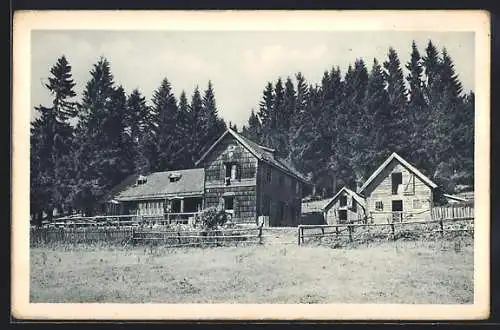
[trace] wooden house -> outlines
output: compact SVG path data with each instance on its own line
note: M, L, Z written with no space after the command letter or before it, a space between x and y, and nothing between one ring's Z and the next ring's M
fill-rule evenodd
M204 179L205 176L204 169L196 168L176 171L156 172L145 176L141 175L135 176L135 181L117 193L110 201L121 204L120 211L121 214L139 215L151 218L164 218L164 215L170 213L192 213L200 211L203 207Z
M223 208L231 217L233 222L243 224L256 224L260 215L269 226L293 226L299 223L301 212L301 202L303 187L308 181L290 164L276 155L275 150L257 144L229 129L213 143L194 165L199 168L154 173L144 176L128 177L128 184L120 184L120 189L114 189L114 194L107 196L107 208L119 209L119 214L132 214L147 217L168 218L172 214L197 212L209 207Z
M364 198L347 187L342 187L336 194L323 208L324 217L327 224L336 224L362 222L366 222L366 212L365 207L366 207Z
M365 198L366 210L369 217L376 223L385 223L389 221L412 220L427 220L430 216L430 210L433 204L434 196L434 190L438 187L435 183L396 153L392 153L373 173L358 190L357 193Z
M303 185L308 183L307 179L290 164L276 155L275 150L255 143L228 128L221 137L214 142L194 165L205 168L205 192L204 197L205 207L220 206L232 215L234 223L256 223L258 217L263 216L268 222L268 226L296 226L299 222L301 211L301 201L303 189Z

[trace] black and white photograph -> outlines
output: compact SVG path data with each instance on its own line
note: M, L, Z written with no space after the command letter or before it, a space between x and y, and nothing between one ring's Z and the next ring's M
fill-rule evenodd
M19 315L34 318L140 318L296 319L389 318L476 319L489 316L489 16L482 11L358 12L142 12L87 12L20 13L14 21L13 198L13 304Z

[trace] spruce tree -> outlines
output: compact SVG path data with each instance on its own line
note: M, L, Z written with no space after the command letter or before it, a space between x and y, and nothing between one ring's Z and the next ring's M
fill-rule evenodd
M110 160L107 156L109 151L109 140L107 136L109 132L103 129L106 122L112 111L113 97L115 91L113 78L108 60L101 57L90 72L91 78L86 84L79 112L79 119L76 131L75 142L77 147L74 151L74 158L76 162L77 173L76 178L77 182L74 201L76 208L81 210L87 215L93 215L95 204L104 196L105 192L116 183L108 174L112 171Z
M387 129L389 137L387 141L387 146L388 150L399 153L405 158L408 150L410 124L406 109L407 103L407 91L405 85L404 77L399 58L394 48L390 47L387 60L383 63L384 69L384 77L386 82L388 101L388 105L390 114L390 118Z
M262 135L260 143L267 145L270 145L272 132L276 127L276 114L274 110L274 88L271 82L268 82L263 92L262 100L260 102L259 107L258 116L262 125Z
M254 109L252 109L251 112L250 116L248 120L248 125L247 125L242 128L243 134L246 137L252 141L254 141L258 143L261 139L261 124L258 117L255 113Z
M205 90L202 102L203 115L206 121L205 123L206 127L205 138L206 144L211 145L226 129L224 121L219 118L212 82L209 80L207 89Z
M51 75L45 86L53 97L51 108L40 105L36 109L41 115L32 125L31 134L31 145L30 165L33 173L30 177L31 181L31 190L42 196L32 196L34 200L34 209L39 212L37 217L37 225L41 225L40 212L46 212L50 221L55 207L60 211L68 208L71 202L68 198L73 174L70 165L71 160L70 153L72 146L73 128L70 124L76 113L76 103L72 101L76 94L73 89L75 85L72 78L71 67L63 54L57 61L50 71Z
M173 94L171 85L167 78L164 78L161 83L158 89L153 92L152 100L154 112L157 117L157 124L155 140L155 144L157 148L158 160L155 166L155 171L165 171L171 169L178 169L183 163L184 140L183 119L179 109L175 95ZM187 102L184 92L184 98L183 102Z

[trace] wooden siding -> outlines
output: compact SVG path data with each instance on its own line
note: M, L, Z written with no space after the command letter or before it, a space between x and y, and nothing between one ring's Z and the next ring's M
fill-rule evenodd
M231 136L227 135L214 149L203 162L205 169L205 188L212 187L222 187L226 186L225 180L224 165L227 162L236 162L239 166L239 178L235 180L231 180L231 186L247 186L256 185L257 158L241 145ZM230 151L230 146L233 146L234 150Z
M274 167L260 161L233 137L228 134L209 154L202 163L205 169L205 207L219 206L224 193L234 193L234 221L240 223L255 223L259 215L269 215L269 222L270 226L291 225L297 225L300 220L301 209L302 183L293 177ZM225 168L224 164L229 162L236 162L239 166L240 171L237 180L232 180L228 186L225 181ZM265 196L269 197L270 201L269 208L269 214L265 210L266 204ZM272 182L267 182L267 169L271 170Z
M403 212L411 217L412 220L426 220L430 215L430 209L432 205L433 197L432 189L406 168L394 159L366 188L364 192L366 199L366 207L368 215L372 217L374 223L386 223L392 216L392 200L403 200ZM402 184L398 186L397 194L393 195L392 188L391 173L402 172ZM414 188L412 193L405 193L404 190L409 181ZM382 202L383 206L383 211L376 210L376 202ZM414 180L414 184L410 180Z
M237 223L256 223L256 186L228 186L226 187L207 188L205 192L205 207L217 207L221 201L225 193L234 193L234 214L233 221Z
M362 206L353 199L349 194L344 191L343 190L336 200L330 207L328 210L325 210L325 214L326 218L325 220L327 224L339 224L339 210L347 210L347 222L355 222L359 220L364 219L365 215L365 212ZM340 196L347 196L347 206L340 207ZM356 207L355 211L350 207L350 203L355 203Z
M258 169L258 200L257 211L258 215L268 215L270 226L294 226L299 224L301 213L301 204L302 184L295 178L263 162L259 162ZM266 198L270 199L269 214L267 214L266 205ZM271 170L271 182L268 181L268 171ZM281 216L281 207L283 207L283 213Z

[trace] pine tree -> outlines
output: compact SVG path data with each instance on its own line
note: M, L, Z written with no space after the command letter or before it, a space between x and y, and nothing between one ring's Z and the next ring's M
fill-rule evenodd
M426 129L430 121L428 105L426 101L426 92L424 88L423 76L424 72L423 63L415 41L413 40L410 61L405 65L409 72L406 77L409 87L409 97L407 109L407 116L408 120L411 125L409 140L411 141L413 147L411 149L413 163L419 168L430 168L428 152L425 141Z
M255 113L254 109L252 109L251 112L250 116L248 120L248 125L244 126L242 129L243 135L252 141L260 142L261 138L261 124L258 117Z
M263 96L259 106L258 116L262 125L262 138L259 142L266 145L270 145L272 132L276 127L276 114L274 110L274 88L271 82L268 82L263 92Z
M424 68L425 76L425 91L426 101L429 105L434 102L438 102L441 87L439 79L441 67L441 62L439 56L439 52L430 39L425 50L426 54L422 59Z
M157 157L156 151L153 145L154 141L153 128L153 118L152 113L146 103L146 99L140 92L138 89L134 89L127 99L127 129L135 145L135 172L147 174L155 168L155 161Z
M41 196L31 196L33 200L32 205L38 213L36 217L37 225L41 225L40 212L46 211L50 221L55 207L61 211L71 203L68 197L72 175L69 164L70 160L69 154L72 147L73 129L69 122L76 114L76 103L71 100L77 95L73 89L75 85L72 78L71 67L63 54L50 70L51 74L45 86L53 97L52 106L46 107L41 105L35 109L42 115L32 124L31 135L31 147L30 164L32 171L31 180L31 190Z
M187 119L187 123L190 127L189 132L188 151L190 159L189 166L193 166L200 154L201 150L204 146L204 142L203 140L206 135L206 123L203 116L203 104L201 95L198 86L196 86L193 93L189 107Z
M296 94L295 87L290 77L286 77L284 93L283 99L282 118L282 127L285 131L289 130L292 124L291 119L292 119L296 109L297 96Z
M207 89L205 90L202 102L203 115L206 121L205 123L206 127L205 138L204 140L210 145L221 135L222 135L226 128L224 121L219 118L216 103L212 82L209 80Z
M115 93L113 77L108 60L101 57L90 72L91 78L87 83L84 91L81 105L79 109L79 119L76 131L75 142L78 147L74 151L74 157L77 161L76 166L77 170L74 203L76 208L84 211L85 215L93 215L95 205L110 187L117 183L118 179L111 175L114 169L114 160L108 159L109 147L108 131L103 128L113 109L113 97Z
M399 58L394 48L389 47L388 58L384 63L384 76L387 88L388 104L390 114L390 118L387 129L390 137L387 141L387 149L405 156L408 149L409 135L410 125L406 111L407 101L407 91L405 85L404 77Z
M164 171L170 169L177 169L183 164L184 139L182 127L182 117L174 94L173 94L171 85L167 78L164 78L161 83L158 89L153 92L152 100L154 112L157 117L157 124L155 139L155 144L157 148L158 161L153 168L157 171ZM184 92L183 102L187 102Z

